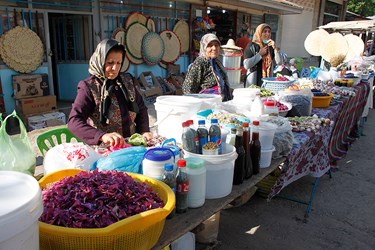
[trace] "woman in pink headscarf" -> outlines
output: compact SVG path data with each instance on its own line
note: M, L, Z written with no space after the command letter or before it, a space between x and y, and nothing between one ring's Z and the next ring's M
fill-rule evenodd
M261 78L272 77L274 61L279 65L282 61L279 49L276 47L275 43L271 38L271 27L267 24L264 23L259 25L256 29L252 42L248 44L244 52L244 66L247 70L247 74L246 85L255 85L262 86Z

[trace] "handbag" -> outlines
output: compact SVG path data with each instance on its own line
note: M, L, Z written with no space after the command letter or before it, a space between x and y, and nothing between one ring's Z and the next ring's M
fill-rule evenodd
M35 175L34 174L36 163L35 153L28 138L27 133L25 126L19 116L18 116L14 110L13 113L9 115L1 122L0 133L0 170L7 170L23 172L31 175ZM19 122L20 134L10 136L6 130L6 125L10 117L16 118Z

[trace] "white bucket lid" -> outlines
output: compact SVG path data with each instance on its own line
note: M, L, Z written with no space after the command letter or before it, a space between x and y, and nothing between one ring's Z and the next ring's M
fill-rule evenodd
M10 238L29 227L29 226L37 221L41 215L43 210L41 190L36 179L29 175L23 173L12 171L0 171L0 225L2 225L2 230L0 234L0 242Z

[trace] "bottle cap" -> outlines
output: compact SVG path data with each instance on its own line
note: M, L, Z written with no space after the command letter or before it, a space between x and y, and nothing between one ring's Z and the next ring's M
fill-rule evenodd
M177 166L180 167L186 167L186 160L182 159L181 159L177 161Z
M164 165L164 169L167 171L172 171L174 167L175 166L171 163L167 163Z
M218 123L218 119L217 118L213 118L212 120L211 118L211 123Z
M198 125L205 125L205 120L199 120L198 123Z
M259 125L259 121L255 120L253 121L253 125L259 126L257 125Z
M197 169L205 167L204 160L200 158L190 157L191 158L186 158L186 164L187 168L192 169Z
M188 127L190 125L186 122L182 122L182 127Z
M249 123L245 122L241 124L243 125L241 126L245 127L249 127Z
M194 121L192 120L187 120L186 123L190 125L193 125L194 123Z

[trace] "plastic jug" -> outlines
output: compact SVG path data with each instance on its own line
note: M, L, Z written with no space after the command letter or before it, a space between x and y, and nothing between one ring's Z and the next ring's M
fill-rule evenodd
M174 164L175 160L175 157L173 151L168 148L158 147L156 148L152 148L146 151L143 158L142 165L143 175L145 175L156 179L161 180L162 177L164 172L164 166L166 163L170 163Z

